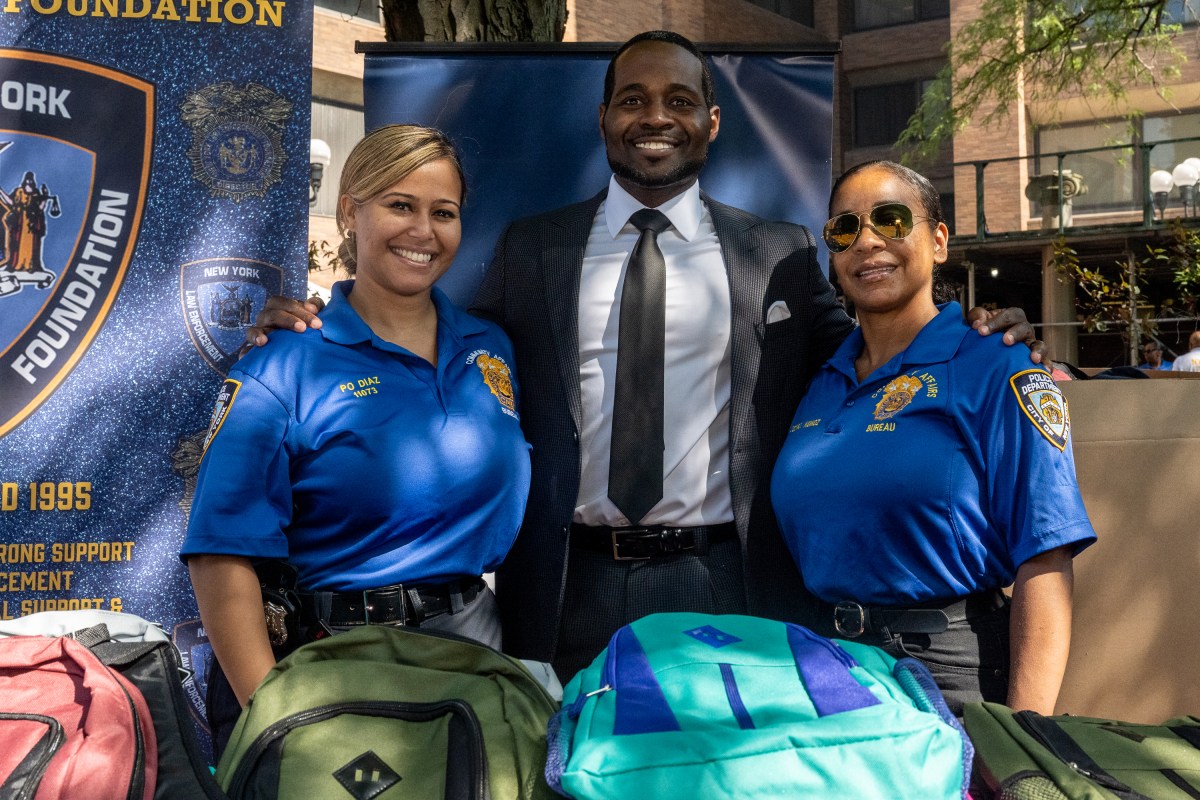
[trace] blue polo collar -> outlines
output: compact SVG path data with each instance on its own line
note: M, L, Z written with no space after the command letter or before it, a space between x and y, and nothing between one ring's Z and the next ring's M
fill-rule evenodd
M964 320L961 307L956 301L938 305L939 313L924 326L910 345L878 369L872 376L890 376L898 374L908 367L918 365L927 365L949 361L958 351L965 336L973 330ZM854 361L862 351L864 344L861 328L855 328L827 363L829 367L845 375L857 383Z
M326 340L336 344L349 345L368 343L382 350L412 355L409 351L379 338L361 318L350 303L348 297L354 286L354 280L346 280L334 284L331 289L331 301L321 315L322 327L318 330ZM467 337L485 333L487 329L485 324L454 305L440 288L434 286L430 292L437 312L439 352L456 351L462 347Z

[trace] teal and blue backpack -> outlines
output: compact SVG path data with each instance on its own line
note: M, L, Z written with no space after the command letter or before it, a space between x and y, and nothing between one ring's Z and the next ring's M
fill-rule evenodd
M878 648L852 642L834 642L799 626L749 617L679 613L651 615L619 630L601 655L566 686L563 707L550 723L547 781L558 793L583 800L802 797L894 800L898 799L965 798L973 752L964 730L947 708L926 667L911 659L896 660Z

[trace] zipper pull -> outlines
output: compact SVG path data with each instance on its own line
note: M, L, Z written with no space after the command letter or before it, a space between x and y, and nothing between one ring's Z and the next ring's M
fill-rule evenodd
M578 695L571 705L567 710L568 717L572 719L578 719L586 702L591 698L607 692L614 688L608 683L591 692Z

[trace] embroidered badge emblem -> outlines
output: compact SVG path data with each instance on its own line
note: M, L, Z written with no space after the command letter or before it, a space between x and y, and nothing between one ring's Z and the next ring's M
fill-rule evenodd
M155 119L154 86L123 73L59 55L0 48L0 71L5 77L0 122L0 437L19 424L48 399L80 360L106 320L131 261L146 200Z
M1065 449L1070 428L1069 415L1065 399L1050 375L1040 370L1026 370L1011 377L1010 384L1025 415L1045 438L1061 451Z
M207 187L213 195L239 202L248 197L263 197L269 187L279 182L282 165L286 159L282 144L282 130L292 114L292 104L265 86L253 83L237 89L230 81L209 85L189 96L180 107L181 119L193 130L193 142L187 154L193 166L193 176Z
M206 452L207 448L225 421L242 383L234 379L226 379L222 385L213 409L208 430L201 449L201 457Z
M184 321L195 348L208 364L221 375L225 375L235 362L237 352L244 342L244 328L249 327L268 296L281 294L283 282L283 269L274 265L243 258L214 258L183 264L180 269L180 298Z
M909 376L899 376L887 384L884 389L884 395L874 409L874 418L878 420L888 419L894 416L910 404L918 392L922 390L923 386L922 382L916 378Z
M502 406L510 411L515 411L515 403L510 370L507 364L500 358L487 355L479 355L475 361L482 374L483 378L493 395L497 397Z

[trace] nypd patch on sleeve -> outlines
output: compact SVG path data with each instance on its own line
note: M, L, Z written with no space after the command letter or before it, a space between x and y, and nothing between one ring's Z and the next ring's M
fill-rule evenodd
M241 382L233 379L226 379L222 385L213 409L207 434L204 440L201 458L225 421L241 386Z
M1042 370L1027 370L1010 377L1010 384L1026 416L1043 436L1061 451L1065 449L1070 428L1070 422L1065 399L1051 376Z

